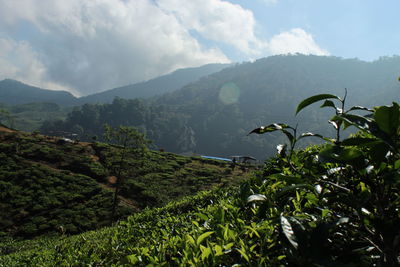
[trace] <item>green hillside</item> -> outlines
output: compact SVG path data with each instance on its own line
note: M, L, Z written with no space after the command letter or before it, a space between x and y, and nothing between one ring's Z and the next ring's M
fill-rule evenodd
M26 239L41 235L56 234L74 234L111 224L111 214L116 177L115 162L119 161L120 147L103 143L85 143L40 135L15 131L5 127L0 127L0 239L5 240L10 237ZM192 157L179 156L171 153L147 150L140 158L129 152L126 153L126 170L118 175L125 175L119 197L118 219L148 207L161 206L185 196L194 194L199 191L229 184L235 184L247 176L246 172L237 169L232 172L230 166L224 162Z
M54 239L43 239L15 243L11 242L1 244L0 265L9 266L133 266L383 266L400 266L400 215L398 211L400 204L400 155L399 151L400 117L400 104L394 103L390 106L380 106L370 109L358 106L350 107L345 104L347 98L328 94L321 94L306 99L297 106L297 113L313 103L320 102L325 109L331 110L331 120L336 132L336 137L332 139L308 132L303 134L288 124L272 124L253 129L251 134L270 134L276 132L287 136L286 149L281 146L276 157L269 159L262 170L257 172L238 187L227 187L201 192L194 196L185 198L160 208L147 209L130 217L116 226L69 237ZM327 143L296 151L296 142L303 138L322 138ZM357 127L360 132L347 138L342 135L343 127Z

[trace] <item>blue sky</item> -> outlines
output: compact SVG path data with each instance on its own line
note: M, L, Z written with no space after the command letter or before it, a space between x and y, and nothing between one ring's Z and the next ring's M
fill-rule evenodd
M372 0L336 0L332 1L322 0L278 0L274 1L262 0L247 1L232 0L230 1L251 10L260 26L260 34L268 38L280 32L295 28L300 28L311 34L318 45L327 50L331 55L349 58L357 58L368 61L377 59L382 56L400 55L400 20L399 16L400 0L386 0L382 1Z
M400 21L398 14L400 7L399 0L255 0L67 0L0 0L0 79L9 78L16 79L32 85L55 90L67 90L77 95L85 95L144 80L168 73L178 68L192 67L215 62L243 62L278 54L297 53L336 56L371 61L383 56L400 55Z

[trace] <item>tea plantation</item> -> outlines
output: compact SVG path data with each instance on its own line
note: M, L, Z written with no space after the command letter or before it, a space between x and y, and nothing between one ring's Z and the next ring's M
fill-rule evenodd
M134 192L149 203L169 203L162 207L144 209L113 226L72 236L50 237L27 241L10 241L1 245L0 265L7 266L400 266L400 107L396 102L389 106L379 106L371 109L358 106L347 108L345 104L346 98L328 94L321 94L306 99L299 104L297 112L316 102L324 101L321 107L333 109L333 116L329 119L337 138L329 138L313 133L298 133L297 128L283 123L274 123L254 129L249 134L267 134L271 132L280 132L287 137L288 143L278 145L278 154L266 162L262 170L256 171L238 186L232 185L199 192L195 195L170 202L175 195L167 195L159 199L154 192L162 192L160 183L152 183L153 194L144 190L144 179L156 164L139 164L143 170L142 178L132 181ZM163 180L180 178L183 190L194 191L194 179L178 166L184 165L192 169L191 173L203 178L199 189L205 189L210 182L205 174L212 174L222 182L233 174L225 167L225 176L215 176L217 169L204 172L195 171L193 159L182 159L165 168L178 176L153 175ZM297 150L296 145L300 139L313 137L325 140L325 144ZM354 126L359 130L358 134L343 138L341 129ZM106 153L102 154L103 144L91 146L100 160ZM102 169L86 163L84 170L100 174ZM124 197L128 196L131 189L125 188ZM169 153L161 157L173 157ZM26 188L20 185L16 190Z
M87 143L77 142L35 134L14 131L4 127L0 127L0 241L8 242L40 236L69 235L106 226L112 223L111 214L116 176L112 167L120 147L103 143ZM185 157L166 152L148 151L140 158L134 157L128 153L126 157L127 165L124 174L125 178L118 199L117 220L148 207L162 206L169 202L200 191L228 184L236 184L249 174L239 170L231 171L230 166L223 162L208 160L197 157Z

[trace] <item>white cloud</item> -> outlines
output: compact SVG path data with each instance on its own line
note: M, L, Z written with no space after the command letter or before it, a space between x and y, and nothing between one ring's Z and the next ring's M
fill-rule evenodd
M328 54L317 45L310 34L301 29L293 29L275 36L269 40L263 40L257 36L258 25L252 12L238 5L222 0L39 0L0 0L0 78L15 78L34 85L57 89L67 89L73 93L88 94L144 80L167 73L178 68L197 66L213 62L230 62L219 46L232 48L243 58L252 59L273 54L301 52L299 53ZM192 35L192 30L202 38L211 41L206 46Z
M299 28L296 28L289 31L283 32L279 34L272 37L269 43L268 48L271 54L282 54L297 53L306 54L325 55L329 55L328 51L323 49L317 45L312 36L312 35Z
M40 60L38 55L26 41L15 41L11 39L4 38L0 38L0 77L15 79L24 82L33 84L45 88L50 88L60 90L68 90L76 94L77 92L69 88L50 81L45 78L46 69Z
M212 62L229 62L228 58L217 48L204 49L197 40L191 36L188 30L171 14L167 14L149 0L133 0L129 1L113 0L93 0L89 1L75 0L43 0L39 1L31 0L22 0L16 1L0 0L0 35L12 35L11 30L20 27L21 20L27 22L36 30L36 40L28 40L31 52L35 54L35 58L40 66L41 76L50 81L55 81L61 85L74 88L82 93L91 93L151 78L171 71L177 68L202 65ZM10 74L3 70L0 73L0 79ZM23 79L36 85L38 79L31 79ZM12 62L13 58L9 57L5 61ZM7 64L2 61L3 67Z
M157 2L160 7L167 12L174 14L185 27L196 31L205 38L211 40L224 43L232 46L239 51L249 56L259 56L265 44L265 42L256 37L255 28L256 30L256 21L251 11L243 8L240 6L226 1L216 0L195 0L185 1L183 5L182 0L158 0Z

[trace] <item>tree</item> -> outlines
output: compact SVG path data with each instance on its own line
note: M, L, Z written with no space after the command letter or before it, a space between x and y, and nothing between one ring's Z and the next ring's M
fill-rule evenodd
M115 219L118 202L118 197L126 175L128 171L128 160L130 156L141 159L145 156L145 154L148 149L148 144L150 144L150 140L146 139L145 135L137 130L135 127L125 126L113 127L106 124L104 127L104 136L106 140L118 146L119 148L117 157L119 159L115 162L110 162L114 166L110 166L114 173L113 173L117 178L114 195L112 209L112 218Z

